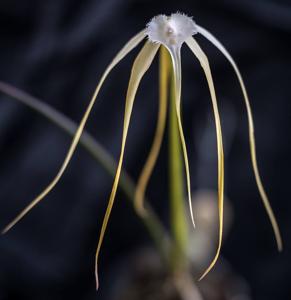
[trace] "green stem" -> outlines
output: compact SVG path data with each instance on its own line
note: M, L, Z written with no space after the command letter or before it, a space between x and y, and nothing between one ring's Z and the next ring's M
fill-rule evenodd
M173 75L173 71L171 74L170 86L169 125L169 187L170 209L170 217L172 234L175 244L172 250L172 267L174 271L180 270L186 268L186 258L188 234L188 226L186 218L184 182L183 169L183 165L181 143L179 135L178 123L175 104L175 85Z
M0 91L8 96L17 100L24 104L43 116L56 125L69 135L74 136L78 126L76 123L60 112L36 98L6 83L0 81ZM147 211L148 209L148 214L141 219L164 259L168 260L168 249L170 241L165 229L158 218L148 204ZM117 165L115 161L109 153L88 133L84 131L80 139L80 144L95 160L99 162L104 169L114 178ZM133 206L135 191L135 184L127 172L123 170L121 176L119 185Z

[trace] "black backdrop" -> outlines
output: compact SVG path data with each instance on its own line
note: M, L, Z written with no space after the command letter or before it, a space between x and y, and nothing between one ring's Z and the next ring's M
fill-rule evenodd
M170 13L179 10L193 16L196 21L210 30L223 42L237 61L245 78L253 106L257 137L259 163L264 181L282 230L285 248L280 256L276 251L272 231L259 198L250 164L246 115L238 85L231 69L223 57L200 36L199 41L209 55L217 88L227 147L226 178L226 192L234 205L235 219L230 235L224 244L223 254L231 263L236 271L245 277L250 284L254 299L290 299L290 208L289 165L291 112L290 108L291 48L291 1L252 0L188 1L88 0L84 1L70 0L25 1L1 0L0 5L0 80L10 83L42 99L75 120L79 120L102 72L117 50L153 16L160 13ZM103 299L110 284L107 270L149 238L120 192L111 219L101 256L101 292L96 294L94 288L94 254L102 217L113 179L82 149L78 148L70 166L56 189L11 232L0 238L0 299ZM57 170L69 145L70 139L53 125L20 104L0 94L0 225L3 226L41 190ZM201 145L200 138L208 123L213 130L210 101L204 77L198 65L187 50L183 48L183 99L184 121L191 163L193 188L216 187L215 141L209 146ZM105 85L88 124L87 128L116 158L119 152L124 99L130 68L134 55L130 54L110 76ZM125 167L135 179L142 166L154 131L157 109L157 63L143 80L136 103L126 151ZM166 220L166 148L164 147L147 194L160 215ZM213 153L214 161L202 159L203 154Z

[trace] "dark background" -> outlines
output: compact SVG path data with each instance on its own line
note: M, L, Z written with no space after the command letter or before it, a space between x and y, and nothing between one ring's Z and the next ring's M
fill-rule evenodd
M209 56L221 110L226 150L226 193L234 206L235 222L223 247L223 254L231 263L235 271L245 277L251 287L253 299L291 299L290 242L290 161L291 93L290 89L291 67L291 1L235 0L199 1L61 0L33 1L1 0L0 8L0 79L33 94L77 121L79 121L97 82L106 66L125 42L144 27L151 17L160 13L169 14L178 10L194 17L195 21L208 29L222 41L238 63L246 82L253 108L258 149L258 161L263 179L281 228L285 246L283 254L277 254L271 227L260 201L250 163L246 114L238 84L231 68L223 57L203 37L196 37ZM102 218L113 180L83 149L79 148L61 181L50 195L8 234L0 238L0 299L103 299L107 289L112 288L109 270L142 243L149 241L148 235L120 192L116 202L100 258L101 290L97 295L94 288L94 255ZM0 227L4 226L47 184L60 166L70 142L70 138L42 117L1 93L0 101ZM214 129L209 94L204 76L197 62L187 49L183 47L183 104L185 131L190 157L193 189L216 187L216 155ZM119 152L124 100L131 64L137 51L133 52L112 73L105 84L86 128L117 158ZM157 83L158 70L156 61L150 72L145 76L137 97L126 150L125 167L134 178L138 176L150 145L156 122L158 88ZM164 146L147 194L161 217L167 219L166 176L167 150ZM200 143L204 135L210 133L210 143Z

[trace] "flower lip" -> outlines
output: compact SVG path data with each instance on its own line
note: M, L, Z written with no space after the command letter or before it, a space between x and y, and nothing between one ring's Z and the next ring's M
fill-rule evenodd
M169 16L163 15L159 15L154 17L147 25L146 34L151 42L160 43L168 48L179 47L184 43L186 39L198 32L196 25L192 18L184 14L178 13L174 13Z

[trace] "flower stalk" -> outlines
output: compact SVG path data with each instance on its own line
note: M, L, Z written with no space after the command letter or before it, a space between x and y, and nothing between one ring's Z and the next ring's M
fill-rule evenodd
M186 256L188 247L188 225L186 216L185 197L183 167L183 158L176 111L176 95L173 71L171 71L169 78L170 87L169 122L169 190L170 212L170 223L174 244L171 250L171 264L173 271L180 271L185 268L187 264L187 260ZM162 46L161 51L165 58L171 62L171 58L166 49Z

